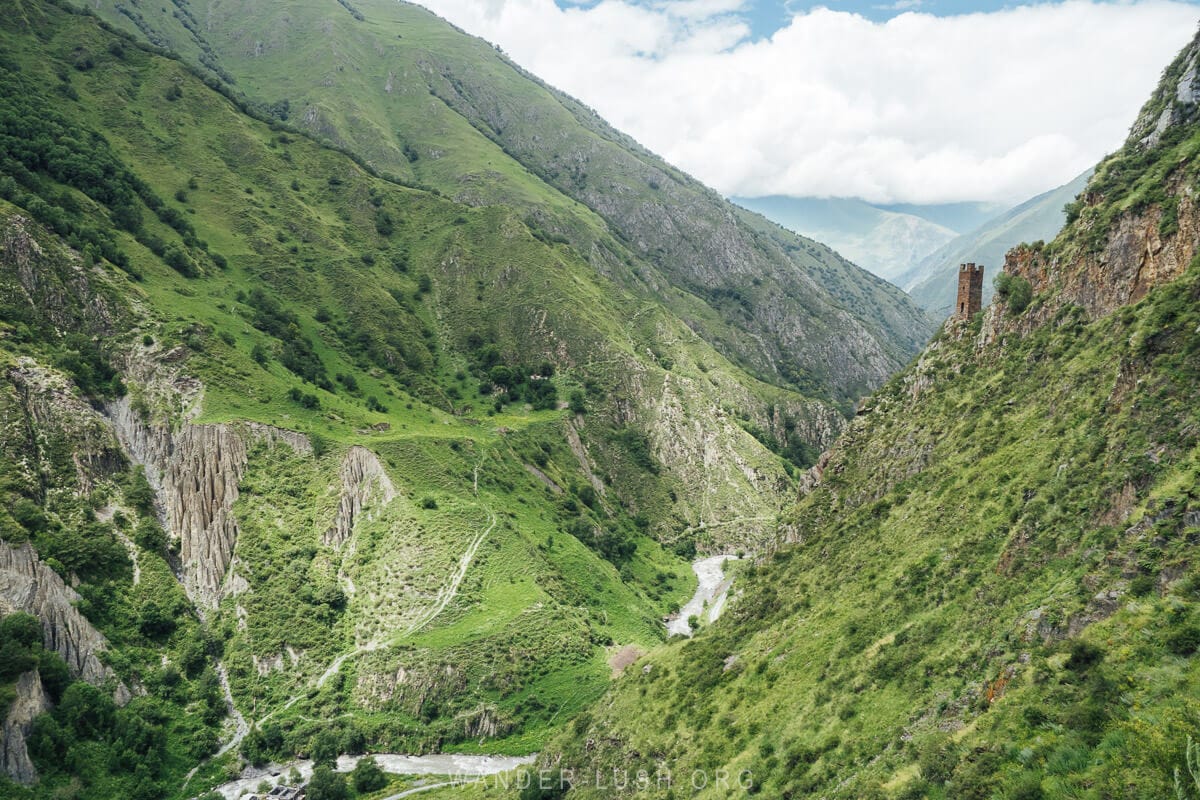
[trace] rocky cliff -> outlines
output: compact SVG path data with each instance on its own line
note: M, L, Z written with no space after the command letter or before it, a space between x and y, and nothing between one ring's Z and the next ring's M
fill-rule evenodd
M168 532L179 544L181 579L187 593L197 604L213 609L222 597L238 534L238 522L232 511L239 494L239 483L246 467L248 443L257 439L281 443L299 453L311 453L311 445L304 434L255 423L241 425L184 423L174 431L168 421L147 421L126 396L109 404L106 410L115 431L133 461L145 467L148 480L155 489L161 517ZM199 398L198 384L189 381L185 388ZM161 387L162 381L153 379L147 383ZM185 405L181 398L175 405ZM198 411L192 406L189 415Z
M27 740L34 718L51 708L37 671L28 671L20 676L15 686L16 698L0 728L0 772L5 773L18 783L28 785L37 781L37 771L28 753Z
M106 639L74 606L81 598L57 573L40 560L28 542L14 546L0 539L0 611L4 614L21 611L34 615L42 622L44 647L59 653L76 677L97 685L115 679L115 673L101 661L99 654L107 647ZM119 699L129 699L128 689L118 684L114 695Z
M1158 89L1143 108L1123 148L1100 163L1078 199L1068 206L1067 227L1050 245L1022 245L1007 253L1005 271L1031 283L1035 302L1023 319L1009 313L1008 325L1027 331L1047 320L1065 306L1078 306L1094 319L1142 299L1154 287L1175 280L1190 267L1200 247L1200 209L1197 204L1196 181L1200 171L1194 156L1200 134L1196 119L1200 89L1197 76L1200 37L1183 50L1165 72ZM985 338L996 335L996 318L1004 309L1000 303L985 323Z
M339 547L349 539L356 523L375 508L385 505L396 496L396 490L376 456L363 446L353 446L346 454L339 469L341 488L338 505L333 524L326 530L323 539L326 544Z

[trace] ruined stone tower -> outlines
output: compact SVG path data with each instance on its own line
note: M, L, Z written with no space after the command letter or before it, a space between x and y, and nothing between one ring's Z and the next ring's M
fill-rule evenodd
M984 267L973 263L961 264L958 279L958 290L954 316L964 320L969 320L973 315L981 310L982 302L983 278Z

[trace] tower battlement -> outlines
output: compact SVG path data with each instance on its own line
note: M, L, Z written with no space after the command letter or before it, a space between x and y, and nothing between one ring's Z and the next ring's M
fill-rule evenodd
M960 265L958 277L958 288L954 316L963 320L968 320L981 310L984 267L973 263L965 263Z

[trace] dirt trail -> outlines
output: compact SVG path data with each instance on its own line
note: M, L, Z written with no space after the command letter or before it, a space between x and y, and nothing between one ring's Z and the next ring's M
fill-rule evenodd
M227 715L233 718L235 727L233 736L212 756L196 766L187 774L183 783L185 788L203 764L220 757L238 747L250 730L250 724L236 707L234 703L226 669L223 663L218 661L215 668L222 690L227 709Z
M433 607L422 613L406 630L404 635L409 636L419 631L435 619L449 604L455 597L460 586L480 545L492 531L497 523L497 518L493 511L488 510L489 520L489 526L477 536L459 560L459 565L449 583L440 590Z

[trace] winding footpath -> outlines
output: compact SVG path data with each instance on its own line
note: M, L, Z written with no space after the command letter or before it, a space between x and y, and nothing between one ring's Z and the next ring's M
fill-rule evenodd
M422 629L440 615L454 598L472 562L479 547L495 527L497 523L497 516L489 509L489 526L477 536L460 558L457 568L451 578L450 582L439 590L434 605L419 616L405 631L404 636L410 636Z

